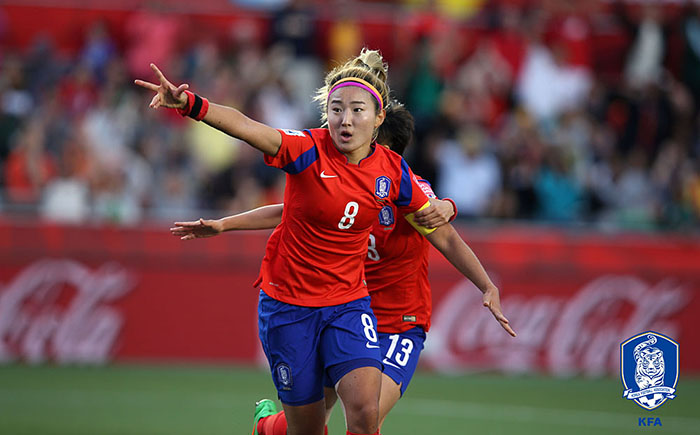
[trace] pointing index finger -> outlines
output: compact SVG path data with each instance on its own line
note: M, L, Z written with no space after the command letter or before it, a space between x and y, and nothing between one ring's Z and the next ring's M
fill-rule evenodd
M134 80L135 84L150 90L157 92L159 88L159 86L155 84L138 79Z

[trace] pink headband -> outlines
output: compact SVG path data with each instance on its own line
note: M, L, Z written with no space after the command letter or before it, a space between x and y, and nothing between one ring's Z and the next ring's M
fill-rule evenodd
M333 86L328 94L328 98L330 98L330 95L336 90L343 87L350 86L355 86L364 89L370 93L379 103L380 109L380 113L383 108L383 101L375 87L368 82L362 79L356 78L351 77L340 80Z

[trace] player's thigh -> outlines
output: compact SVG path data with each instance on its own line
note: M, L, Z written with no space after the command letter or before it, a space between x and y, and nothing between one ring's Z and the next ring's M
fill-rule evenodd
M378 427L379 417L379 396L381 389L382 375L380 370L375 367L361 367L353 370L344 375L337 384L336 390L344 409L349 431L363 433L374 433Z
M384 373L382 374L381 389L379 407L379 423L380 429L389 413L393 408L401 397L401 385L396 384L394 380Z

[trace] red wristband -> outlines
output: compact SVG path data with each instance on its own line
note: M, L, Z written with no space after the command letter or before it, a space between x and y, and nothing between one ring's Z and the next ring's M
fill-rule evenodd
M447 201L451 203L453 207L454 211L454 214L450 217L451 218L447 221L450 222L454 221L457 215L458 210L456 205L455 203L452 199L448 198L443 198L444 201Z
M209 103L207 99L193 93L189 91L184 91L188 98L187 105L183 108L177 110L180 115L184 116L188 116L198 121L202 120L208 111Z

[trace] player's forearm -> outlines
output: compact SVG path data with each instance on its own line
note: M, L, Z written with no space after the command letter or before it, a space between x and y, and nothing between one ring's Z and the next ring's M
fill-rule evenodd
M220 220L222 224L222 231L249 230L269 229L274 228L280 223L283 209L283 204L275 204L261 207L235 215L222 218Z
M266 154L273 156L278 152L281 144L281 135L276 129L251 119L236 109L212 103L210 103L209 108L203 120L207 124L229 135L242 140Z
M457 270L470 280L483 292L491 288L495 288L487 273L474 253L462 239L451 224L447 224L440 227L426 237L443 255Z

